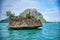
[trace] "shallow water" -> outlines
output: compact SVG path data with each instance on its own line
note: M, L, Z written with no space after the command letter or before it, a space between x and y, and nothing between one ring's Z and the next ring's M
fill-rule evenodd
M8 24L9 23L0 23L0 40L59 40L60 36L59 29L60 31L60 23L43 23L43 26L40 28L42 29L41 31L39 27L39 29L35 29L31 30L32 29L28 30L8 30L8 26L7 28Z

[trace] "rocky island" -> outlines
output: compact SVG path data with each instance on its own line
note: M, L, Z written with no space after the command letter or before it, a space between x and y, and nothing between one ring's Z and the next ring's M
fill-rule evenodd
M5 12L7 13L7 17L8 15L10 20L8 27L10 29L26 29L27 28L28 29L33 28L37 28L42 26L42 23L40 19L38 21L35 17L35 15L32 15L35 13L33 12L38 13L34 11L37 11L34 9L28 9L27 11L25 10L26 11L22 13L18 16L14 16L14 14L13 14L9 11ZM22 14L24 14L25 13L24 17ZM41 15L40 13L39 15ZM32 10L32 11L31 12L31 10ZM36 15L37 15L38 14L36 14Z

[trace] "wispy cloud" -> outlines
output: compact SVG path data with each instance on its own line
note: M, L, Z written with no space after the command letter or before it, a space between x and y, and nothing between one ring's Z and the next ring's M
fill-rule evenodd
M5 14L4 15L5 15L7 10L10 10L16 14L14 15L19 15L22 11L28 8L36 8L40 13L41 11L41 13L47 21L59 21L59 11L58 6L59 8L58 3L58 1L56 0L3 0L2 3L2 14L1 15ZM6 16L4 16L4 17L5 17Z

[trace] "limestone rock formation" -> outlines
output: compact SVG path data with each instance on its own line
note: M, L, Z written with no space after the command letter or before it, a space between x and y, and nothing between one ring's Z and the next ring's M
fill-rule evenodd
M14 14L12 14L12 13L8 11L5 13L7 13L7 17L8 15L10 20L9 24L9 28L19 29L20 28L37 28L42 26L42 21L40 20L38 20L37 21L36 16L41 16L40 18L41 20L42 15L38 12L37 11L36 9L29 9L25 10L22 14L26 14L24 15L14 16ZM24 18L24 16L25 16L25 17Z
M16 28L14 29L23 28L37 28L42 26L42 23L38 20L37 20L33 17L32 16L28 19L25 18L21 16L17 16L15 20L11 21L9 24L9 28Z

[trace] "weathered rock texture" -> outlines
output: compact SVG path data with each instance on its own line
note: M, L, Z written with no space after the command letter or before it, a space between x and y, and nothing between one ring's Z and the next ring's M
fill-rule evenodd
M40 20L36 20L32 15L29 19L25 19L27 18L21 16L17 16L15 20L11 21L10 20L9 27L10 28L37 28L42 26L42 22L41 24Z

